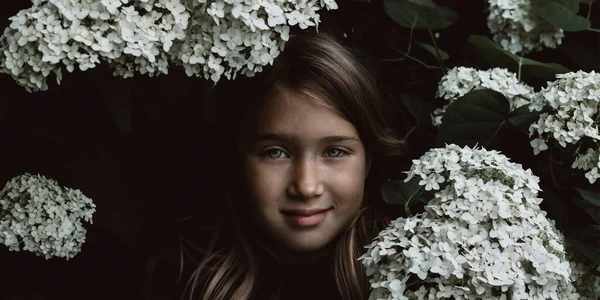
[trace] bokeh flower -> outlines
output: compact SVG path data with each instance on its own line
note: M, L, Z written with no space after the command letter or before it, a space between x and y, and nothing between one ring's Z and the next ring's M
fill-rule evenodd
M39 175L24 174L10 179L0 192L0 243L8 247L12 251L29 251L46 258L57 257L71 258L81 251L82 246L86 239L86 231L82 222L92 223L92 218L95 211L95 204L79 190L72 189L60 186L55 180Z
M531 0L488 0L488 13L487 24L493 36L493 39L504 49L512 53L526 54L532 52L541 50L544 47L554 48L561 44L564 36L563 30L544 20L537 15L533 10Z

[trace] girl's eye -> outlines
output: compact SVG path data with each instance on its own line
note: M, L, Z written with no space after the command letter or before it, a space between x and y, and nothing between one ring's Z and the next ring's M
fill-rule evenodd
M263 153L267 158L272 159L276 159L285 158L286 156L285 152L279 149L268 149Z
M337 148L331 148L326 151L327 156L337 158L342 157L346 155L346 153L344 150Z

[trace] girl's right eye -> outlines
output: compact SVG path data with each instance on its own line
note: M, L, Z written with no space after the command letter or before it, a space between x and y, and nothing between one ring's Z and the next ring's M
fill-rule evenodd
M269 149L264 152L263 151L263 156L264 156L269 159L279 159L284 158L287 156L285 152L279 149Z

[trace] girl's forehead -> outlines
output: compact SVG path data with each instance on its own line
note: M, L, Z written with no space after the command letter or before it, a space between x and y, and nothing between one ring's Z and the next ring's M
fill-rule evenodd
M262 108L258 113L257 121L264 126L273 125L289 127L293 127L294 124L312 127L326 126L327 127L355 127L337 112L337 111L330 107L325 106L326 101L313 99L305 94L291 90L283 90L265 99L263 103ZM313 122L318 122L318 126L310 126Z
M320 138L330 136L344 136L358 138L358 134L354 125L341 116L338 112L331 108L320 104L324 101L315 101L303 93L288 89L280 89L277 92L272 94L261 101L260 105L254 106L248 119L249 122L243 125L249 132L248 138L255 138L263 135L298 136L306 138Z

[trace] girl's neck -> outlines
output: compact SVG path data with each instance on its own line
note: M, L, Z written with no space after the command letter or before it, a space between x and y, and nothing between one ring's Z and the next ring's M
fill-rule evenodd
M335 249L335 243L333 242L318 250L308 253L304 253L292 251L270 241L262 234L256 234L256 245L271 256L281 265L310 265L328 256L332 255Z
M309 265L314 263L324 258L333 254L334 248L333 244L332 243L319 250L309 253L301 253L295 252L285 249L278 247L274 248L273 253L277 261L278 261L283 265Z

